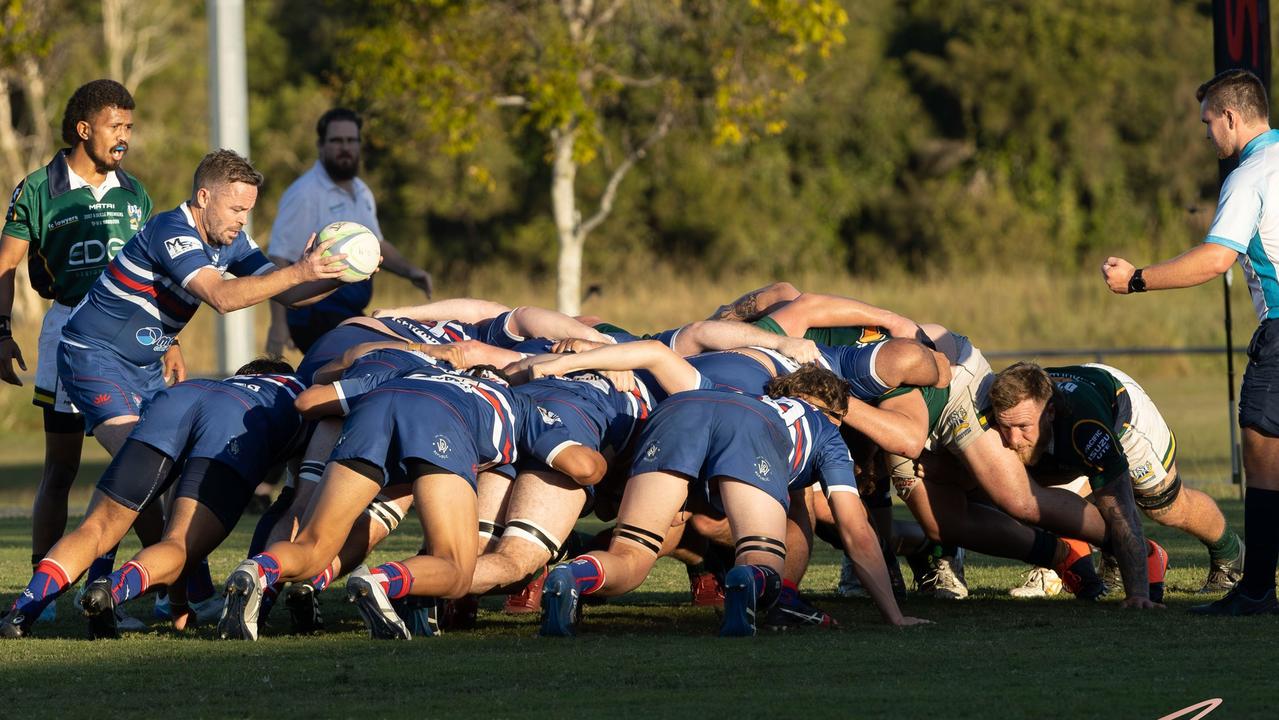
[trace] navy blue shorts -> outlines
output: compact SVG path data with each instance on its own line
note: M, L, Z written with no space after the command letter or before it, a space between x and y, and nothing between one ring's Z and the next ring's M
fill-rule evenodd
M420 460L462 477L476 489L479 459L472 432L453 409L448 395L436 395L426 388L409 392L381 388L365 396L355 405L345 419L341 435L330 457L329 461L360 460L382 469L382 487L411 482L417 478L409 477L406 460Z
M173 459L160 450L131 437L124 444L114 457L97 483L97 489L118 503L138 513L157 497L167 490L177 477L176 467Z
M1248 363L1244 374L1240 396L1239 411L1239 423L1241 427L1252 428L1270 436L1279 437L1279 320L1267 320L1262 322L1254 334L1248 347Z
M657 471L673 472L689 476L693 484L718 511L723 511L718 489L710 480L717 477L729 477L763 490L785 508L789 505L789 435L777 413L759 400L733 393L713 391L695 391L679 394L660 404L648 421L638 443L630 476Z
M108 350L73 346L64 341L58 345L58 374L70 400L82 414L86 435L104 421L121 416L139 415L142 407L153 395L165 388L162 363L158 361L145 367L140 367Z

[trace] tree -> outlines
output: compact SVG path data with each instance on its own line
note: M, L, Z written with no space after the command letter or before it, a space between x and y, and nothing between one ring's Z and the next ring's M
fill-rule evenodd
M680 123L709 125L716 144L744 144L785 130L780 111L790 94L805 81L809 65L842 43L847 15L835 0L796 3L786 0L643 2L565 0L555 3L520 1L473 3L439 0L377 1L350 33L338 67L346 78L345 95L369 109L372 120L394 133L413 137L450 156L473 160L482 145L515 137L540 140L549 169L551 208L558 241L558 307L573 315L580 307L582 254L587 239L611 214L620 184L653 147ZM604 171L586 201L580 170L599 162ZM480 192L492 182L482 163L470 162L466 175Z

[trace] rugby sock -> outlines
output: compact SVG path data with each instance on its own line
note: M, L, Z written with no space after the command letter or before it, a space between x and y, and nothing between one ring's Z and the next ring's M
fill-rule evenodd
M91 564L87 572L86 583L91 583L97 579L109 575L113 571L118 545L94 560Z
M799 592L797 584L793 581L788 579L783 579L779 599L782 604L796 604L799 599Z
M1058 536L1053 533L1037 528L1032 528L1034 535L1032 545L1027 554L1020 558L1025 562L1036 567L1050 568L1055 565L1054 561L1058 545Z
M1164 592L1166 571L1168 564L1168 556L1165 550L1155 541L1147 539L1147 563L1149 590L1149 597L1153 602L1162 603Z
M756 607L757 612L768 610L777 602L785 590L784 582L778 572L767 566L755 565L746 565L755 573L755 587L757 596ZM794 596L794 599L798 599L798 586L792 583L790 589Z
M62 567L55 561L43 559L37 565L30 582L14 603L14 608L19 614L24 615L32 622L42 613L46 606L55 600L70 584L69 578Z
M1221 536L1217 541L1203 543L1208 550L1211 562L1229 562L1238 558L1240 547L1240 540L1238 534L1232 531L1227 523Z
M265 619L270 612L279 595L283 589L284 583L276 581L276 583L269 585L263 590L259 614L260 618Z
M1247 597L1254 598L1261 597L1274 590L1276 566L1279 561L1279 491L1248 487L1246 492L1244 529L1246 547L1244 576L1240 583L1240 589Z
M264 578L268 587L278 582L281 572L278 559L270 553L264 552L249 558L258 564L260 577Z
M331 583L333 579L333 573L331 565L323 571L312 578L307 582L312 586L316 592L320 592L326 589Z
M572 573L579 593L585 595L597 592L605 584L605 574L602 566L597 559L590 555L583 555L568 563L567 566Z
M188 575L186 586L188 602L204 602L216 593L207 558L201 562L200 566Z
M113 601L117 606L127 601L135 598L145 593L150 584L148 571L137 562L130 561L122 565L120 569L110 574L108 580Z
M380 583L390 600L397 600L408 595L412 586L414 578L409 568L398 562L389 562L373 569L371 573L374 580Z

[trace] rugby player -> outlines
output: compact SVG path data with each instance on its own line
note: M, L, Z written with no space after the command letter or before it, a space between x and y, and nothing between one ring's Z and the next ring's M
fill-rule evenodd
M226 607L218 628L220 638L256 640L262 591L280 580L306 580L323 571L336 556L358 518L384 487L409 484L431 553L369 569L363 566L353 571L347 582L348 597L356 603L373 637L409 639L411 632L389 603L409 595L459 599L469 589L477 554L476 482L479 471L510 464L515 458L515 402L505 382L492 372L473 370L465 375L428 367L378 386L353 404L311 507L293 542L278 542L238 566L225 584Z
M719 633L724 636L754 635L756 612L769 610L781 594L786 545L783 540L790 489L819 481L830 497L847 544L865 583L886 621L901 626L922 621L902 616L892 595L879 544L859 501L849 453L836 429L849 393L847 384L828 371L810 366L773 381L765 399L718 391L692 391L675 396L657 409L640 437L610 550L583 555L549 573L543 595L542 635L567 636L574 634L580 595L619 595L636 587L646 578L682 506L695 491L730 517L738 564L726 576L725 614Z
M62 138L69 148L60 150L47 165L28 175L14 190L0 241L0 380L21 386L12 364L27 370L21 351L11 332L9 316L13 306L15 269L27 251L32 286L43 297L54 301L44 318L38 343L34 404L42 408L45 437L44 471L32 510L32 565L38 563L65 532L68 496L79 467L84 438L82 418L57 377L57 346L63 325L110 260L151 214L152 202L141 182L120 167L132 138L134 100L128 90L116 81L101 79L81 85L68 100L62 120ZM138 523L137 531L145 543L158 541L163 520L157 507ZM180 349L174 344L163 356L165 378L186 379ZM106 558L91 578L110 572L113 558ZM57 605L49 604L45 616L51 619Z
M171 612L180 630L192 619L193 610L185 604L181 586L172 584L185 574L185 568L206 557L233 528L261 477L304 445L305 427L292 404L303 387L286 363L259 359L241 368L235 376L222 381L190 380L158 392L100 480L81 526L61 539L40 562L30 582L0 622L0 637L25 637L38 613L71 585L105 549L116 545L134 523L139 511L176 484L174 506L162 541L147 547L113 574L90 583L80 602L90 621L90 637L113 637L117 635L116 605L144 594L151 587L171 585Z
M1200 592L1229 591L1243 572L1244 548L1238 536L1229 527L1217 504L1203 492L1183 486L1175 464L1175 438L1147 393L1132 378L1112 367L1100 364L1047 368L1021 361L998 373L990 391L993 413L1005 445L1015 451L1036 481L1055 486L1088 475L1094 492L1115 483L1128 484L1131 492L1115 489L1125 515L1135 507L1155 522L1187 532L1206 546L1210 559L1210 573Z
M1199 614L1235 616L1279 613L1279 602L1275 594L1276 567L1279 562L1279 398L1274 397L1279 387L1279 279L1274 270L1279 260L1279 229L1274 214L1276 190L1271 180L1279 163L1279 132L1270 129L1267 87L1257 76L1243 69L1226 70L1200 86L1196 93L1207 137L1222 160L1237 159L1238 165L1222 184L1215 216L1204 243L1176 257L1139 269L1124 258L1109 256L1102 266L1103 278L1112 293L1127 294L1200 285L1228 272L1237 260L1242 266L1260 323L1248 347L1249 362L1243 378L1238 418L1242 433L1243 462L1247 483L1244 530L1247 548L1242 578L1224 598L1192 610Z

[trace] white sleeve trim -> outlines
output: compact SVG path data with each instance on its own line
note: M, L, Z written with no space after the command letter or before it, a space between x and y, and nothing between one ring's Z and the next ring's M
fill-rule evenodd
M181 287L185 289L190 281L200 272L205 269L211 269L218 273L216 266L211 265L204 265L194 270L182 279L180 283Z
M341 414L344 416L349 413L349 405L343 389L341 380L333 383L334 388L341 408Z
M582 444L571 440L566 440L551 450L548 454L545 461L547 465L553 465L555 459L565 450L573 446L579 446Z

